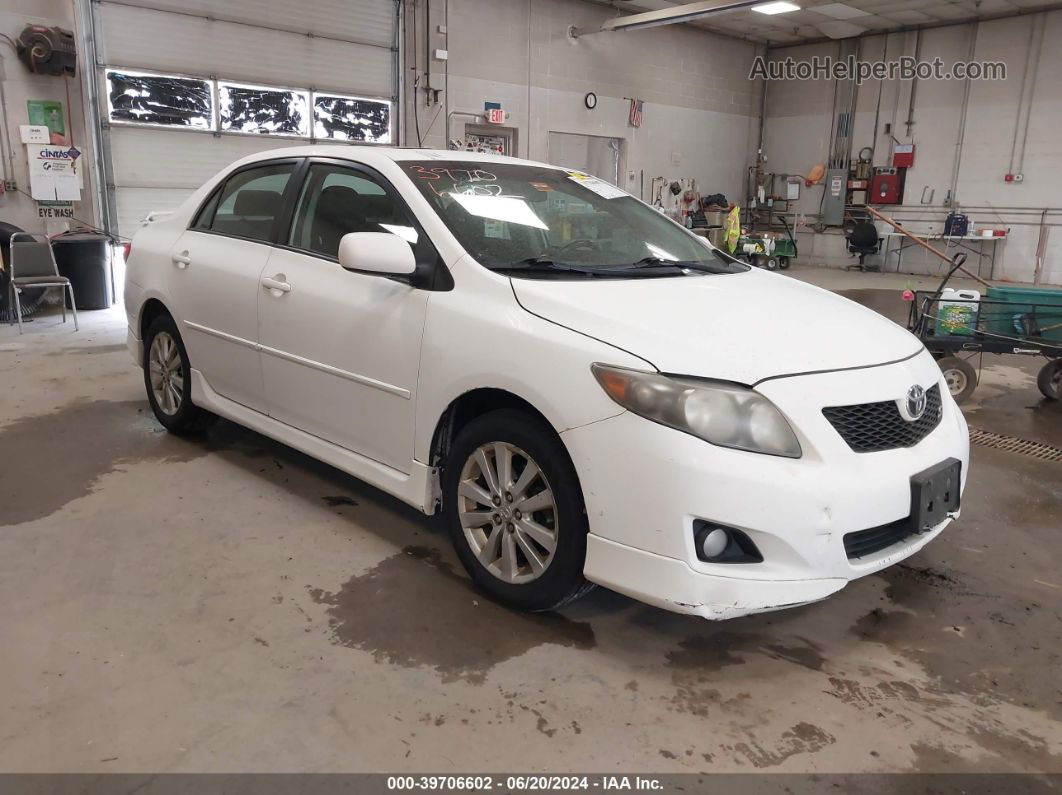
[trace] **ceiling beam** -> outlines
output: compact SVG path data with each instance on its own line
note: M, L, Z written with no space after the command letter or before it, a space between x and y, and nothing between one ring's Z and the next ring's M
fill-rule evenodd
M575 26L570 26L568 32L570 37L576 38L597 33L639 29L688 22L719 13L743 9L763 4L766 0L702 0L669 8L613 18L603 23L600 29L594 30L579 29Z

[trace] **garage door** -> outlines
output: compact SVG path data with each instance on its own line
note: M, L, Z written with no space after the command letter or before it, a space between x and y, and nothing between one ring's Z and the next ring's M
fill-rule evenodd
M107 198L116 213L119 234L130 235L149 212L171 210L219 169L244 155L300 143L391 143L397 127L398 59L398 2L392 0L241 0L104 0L92 3L98 51L104 139L111 172Z

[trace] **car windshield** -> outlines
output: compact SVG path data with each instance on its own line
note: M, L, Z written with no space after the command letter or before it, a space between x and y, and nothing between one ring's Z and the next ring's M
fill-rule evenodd
M483 266L510 275L541 278L628 278L733 273L747 270L747 266L679 226L659 212L603 180L575 171L521 164L441 160L437 161L400 161L400 165L462 245Z

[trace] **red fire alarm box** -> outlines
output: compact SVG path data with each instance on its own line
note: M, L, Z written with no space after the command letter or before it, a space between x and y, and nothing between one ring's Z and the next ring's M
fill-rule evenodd
M894 168L880 168L875 170L871 183L870 195L866 198L869 204L902 204L905 170Z
M915 144L896 144L893 155L893 167L898 168L909 168L914 166Z

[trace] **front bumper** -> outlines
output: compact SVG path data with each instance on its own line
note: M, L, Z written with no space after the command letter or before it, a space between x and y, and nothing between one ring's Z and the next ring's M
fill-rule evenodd
M805 453L801 459L788 459L721 448L628 413L562 433L579 475L590 525L585 574L588 580L670 610L721 619L816 601L840 590L851 580L877 571L913 554L942 532L950 518L924 534L908 537L876 553L849 561L843 543L844 534L890 524L911 514L911 476L953 456L962 462L963 487L967 477L969 446L966 423L944 387L943 416L937 428L914 447L863 454L853 453L821 414L822 406L878 401L885 395L903 395L912 382L927 386L941 382L939 369L928 353L904 363L859 371L777 379L759 387L791 421ZM744 530L764 555L762 564L710 564L698 559L694 549L693 522L700 519Z
M828 577L797 579L760 579L709 574L696 570L688 563L628 546L591 534L588 538L585 577L589 580L636 599L674 612L696 615L711 620L722 620L803 605L822 600L844 588L850 580L843 577ZM943 531L953 519L948 519L928 533L913 537L876 560L876 570L892 565L915 553ZM871 573L866 570L854 576Z

